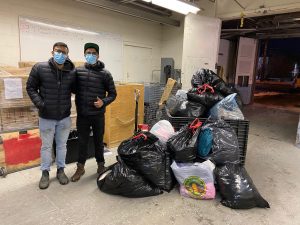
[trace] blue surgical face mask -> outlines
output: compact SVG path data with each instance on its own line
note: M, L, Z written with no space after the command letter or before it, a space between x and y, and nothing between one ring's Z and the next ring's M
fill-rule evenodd
M92 54L86 54L85 56L87 63L92 65L96 63L97 61L97 56Z
M66 62L67 56L68 55L61 53L63 52L58 53L60 52L54 52L54 56L53 57L55 62L60 65L64 64L65 60Z

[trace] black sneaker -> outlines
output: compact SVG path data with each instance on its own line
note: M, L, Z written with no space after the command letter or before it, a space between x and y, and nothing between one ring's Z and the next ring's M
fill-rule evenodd
M64 172L64 168L61 168L57 169L57 174L56 176L59 181L60 184L65 185L69 183L69 179L68 178Z
M49 185L49 172L47 170L43 170L42 172L42 176L39 183L39 188L42 189L47 189Z
M97 173L100 174L106 171L108 169L104 166L104 162L98 162L100 163L96 163L98 164Z

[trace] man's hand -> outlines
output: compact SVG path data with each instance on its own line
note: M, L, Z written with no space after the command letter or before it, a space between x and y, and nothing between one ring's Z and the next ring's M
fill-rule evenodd
M97 108L101 108L103 105L104 104L102 100L98 97L97 96L97 100L98 101L94 102L95 107Z

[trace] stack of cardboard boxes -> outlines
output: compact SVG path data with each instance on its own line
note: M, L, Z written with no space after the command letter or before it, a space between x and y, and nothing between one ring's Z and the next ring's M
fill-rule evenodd
M34 129L38 127L38 111L33 105L26 91L26 84L31 68L29 67L22 68L4 67L0 67L0 141L0 167L4 167L9 173L34 166L39 165L40 161L40 152L41 142L38 129Z
M30 68L22 68L2 67L0 70L0 132L7 132L17 130L22 130L37 127L38 123L38 112L32 103L26 91L26 84L30 70ZM14 87L10 83L10 87L8 87L8 83L13 80L22 84L16 88L17 97L9 95L6 89L10 88L10 91L14 91Z

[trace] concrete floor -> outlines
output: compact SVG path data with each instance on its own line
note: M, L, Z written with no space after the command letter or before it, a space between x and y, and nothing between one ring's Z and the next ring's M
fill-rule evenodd
M300 165L300 150L294 146L297 126L299 115L258 107L247 107L244 114L251 121L250 128L246 166L249 173L260 192L271 205L271 209L232 210L223 206L219 203L220 199L204 201L189 199L180 196L177 189L159 196L140 199L132 199L108 195L99 191L96 185L96 164L93 159L87 162L86 173L78 183L71 183L66 186L61 186L54 177L55 169L51 171L52 180L50 186L47 190L38 190L38 183L40 176L39 168L35 168L11 174L4 178L0 179L0 224L7 225L12 224L16 225L21 224L35 225L42 224L85 224L98 225L173 224L179 225L188 224L219 225L267 225L296 225L300 224L300 177L299 173ZM75 169L75 164L69 164L66 171L70 177ZM106 157L107 164L111 164L115 158L115 154Z
M299 91L294 93L282 92L261 92L254 94L254 104L260 106L266 106L269 108L279 108L282 110L293 112L300 114L300 93Z

